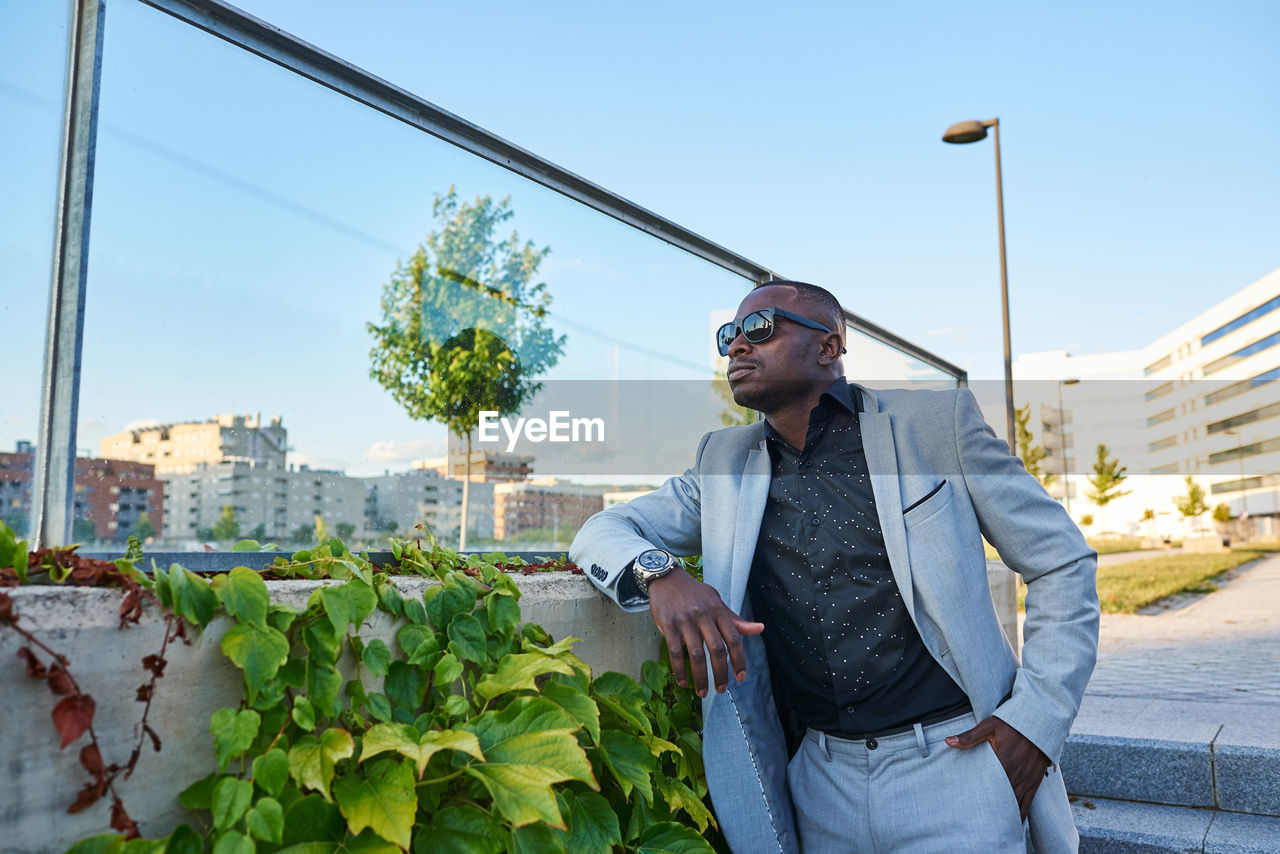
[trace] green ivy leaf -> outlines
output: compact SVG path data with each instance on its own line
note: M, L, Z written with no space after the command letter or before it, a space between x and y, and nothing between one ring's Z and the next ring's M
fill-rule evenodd
M461 730L432 730L420 735L417 729L407 724L391 723L381 723L370 728L363 737L360 762L387 751L393 751L414 761L418 771L417 775L420 780L431 757L441 750L451 750L461 752L481 761L485 759L478 740L473 733Z
M251 803L254 788L250 782L229 776L225 776L215 784L212 792L211 809L214 827L219 830L226 830L238 822Z
M660 822L647 827L641 835L635 848L636 854L706 854L713 851L709 843L691 828L672 822Z
M523 653L508 656L502 659L495 673L487 675L476 685L476 692L486 699L491 699L503 693L522 690L536 690L536 678L550 673L572 674L573 670L569 665L556 659L535 653Z
M378 597L380 606L387 612L396 617L404 617L404 601L395 585L389 581L380 581L375 587Z
M180 804L190 810L210 809L211 805L213 787L221 778L221 774L213 773L193 783L184 789L178 796Z
M403 603L405 617L410 620L413 624L421 626L427 626L429 621L423 603L415 599L405 599Z
M177 564L172 564L168 576L174 611L183 618L202 627L207 625L212 619L217 608L218 600L207 580L194 574Z
M285 606L272 603L268 609L267 622L269 626L282 633L287 633L299 614L295 609Z
M275 676L280 667L288 659L289 647L287 637L273 628L243 622L233 626L223 637L220 648L232 661L244 671L248 699L251 705L260 689ZM265 608L263 614L265 620Z
M365 668L374 676L383 676L387 674L391 656L389 649L381 639L373 639L366 646L362 657Z
M482 665L487 661L487 634L480 621L470 614L463 614L454 618L448 627L449 649L461 659L472 661Z
M251 838L233 830L228 830L219 837L213 846L212 854L255 854L256 848Z
M511 836L510 854L559 854L570 850L567 846L566 833L539 823L518 827Z
M397 633L397 641L403 653L412 659L422 647L429 647L428 652L438 651L439 647L435 632L427 626L409 623L401 627Z
M677 810L683 810L693 821L700 831L704 831L709 824L714 825L715 821L713 816L701 799L682 781L660 775L658 781L658 788L664 799L673 812Z
M265 797L258 800L245 816L245 826L251 836L264 842L281 843L284 825L284 812L278 801L270 797Z
M119 834L102 834L81 839L69 848L64 854L117 854L121 847L125 837Z
M641 734L640 740L648 747L652 755L656 758L660 757L664 752L675 753L678 757L681 753L681 748L671 742L657 736Z
M283 789L288 779L289 773L288 755L281 748L277 747L253 759L252 772L253 780L264 792L273 797L278 797Z
M565 711L572 719L581 725L596 744L600 743L600 725L599 710L595 701L581 691L557 681L549 681L543 686L542 695Z
M446 807L435 812L431 817L431 826L419 827L414 839L414 854L499 854L507 848L503 838L509 834L497 820L479 808L470 805Z
M520 607L513 597L494 592L489 594L485 597L486 607L490 627L493 631L506 637L513 635L520 621L521 613Z
M303 640L308 652L308 658L321 666L333 666L337 662L341 649L341 636L335 632L332 625L328 620L314 622L307 626L303 633Z
M266 616L270 601L266 585L259 573L246 567L236 567L228 573L216 576L212 582L212 589L227 612L241 623L248 623L262 628L266 628Z
M643 690L639 684L626 675L614 672L606 672L592 682L591 693L601 707L612 712L629 725L648 734L652 734L652 724L646 712Z
M408 849L412 840L412 829L418 804L413 773L407 765L393 760L385 759L374 764L369 770L367 778L355 773L342 776L333 783L333 790L341 812L348 822L351 832L357 833L368 827L384 839L397 844L403 849Z
M575 793L571 791L565 791L561 793L569 808L569 836L567 849L575 854L610 854L614 845L622 845L621 831L617 816L608 801L602 795L592 792Z
M165 839L160 841L164 844L163 850L164 854L204 854L204 842L200 835L188 824L181 824L172 831Z
M450 625L456 616L470 612L475 604L475 589L473 585L464 586L450 579L437 587L429 587L424 593L423 599L430 625L438 631L443 631Z
M442 707L441 707L445 714L454 717L464 716L470 713L472 706L465 696L460 694L451 694L445 701Z
M329 802L321 794L311 794L296 800L285 808L285 825L283 833L283 845L296 846L302 844L313 844L335 843L346 837L346 823L335 804Z
M294 699L291 715L292 719L299 727L308 732L315 730L316 721L315 708L306 696L298 695Z
M390 700L385 694L379 693L375 693L368 698L368 706L371 714L380 721L389 721L392 716L392 706Z
M342 676L334 667L318 665L309 660L307 670L307 694L316 710L329 717L335 717L339 712L339 695L342 685Z
M232 545L230 551L234 553L245 552L258 552L262 550L261 546L257 540L248 539L241 540Z
M601 733L601 748L597 756L603 760L622 790L625 796L630 797L633 787L640 792L645 801L651 805L653 801L651 774L657 769L657 763L647 745L635 736L621 730L607 729Z
M443 690L459 679L464 671L464 666L453 653L445 653L433 668L435 686Z
M411 712L417 710L422 704L427 687L425 677L421 670L402 661L395 661L390 664L388 675L384 681L384 691L394 705Z
M357 576L341 586L321 588L320 599L324 610L338 636L345 635L348 624L353 624L359 627L377 605L377 597L371 586Z
M219 772L224 771L231 760L249 749L258 733L261 721L261 717L258 712L251 710L236 711L230 708L220 708L211 715L210 730L214 737L215 753L218 764Z
M354 741L349 733L341 729L331 728L323 732L318 739L312 735L304 736L288 751L289 773L300 788L318 790L326 800L332 800L329 789L336 762L350 757L354 751Z

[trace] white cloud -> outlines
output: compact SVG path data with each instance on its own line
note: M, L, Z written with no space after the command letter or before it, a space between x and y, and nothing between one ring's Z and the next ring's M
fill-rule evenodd
M137 420L130 422L123 427L121 432L145 429L159 426L163 423L157 419L152 418Z
M426 458L444 456L447 450L446 439L434 439L404 440L385 440L374 443L365 450L364 455L367 459L387 463L401 463Z

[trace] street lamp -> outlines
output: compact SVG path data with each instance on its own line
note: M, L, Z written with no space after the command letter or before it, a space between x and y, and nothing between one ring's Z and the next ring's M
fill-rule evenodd
M1241 527L1242 539L1247 539L1245 534L1248 517L1247 504L1247 497L1244 462L1244 456L1242 452L1242 436L1239 430L1233 429L1227 429L1222 432L1227 435L1235 436L1237 440L1237 456L1239 461L1240 475L1240 487L1242 504L1240 517L1242 522Z
M1062 472L1066 510L1070 517L1070 489L1068 469L1066 457L1065 426L1065 413L1063 403L1063 386L1077 384L1081 381L1077 378L1070 378L1057 380L1059 428L1062 456Z
M944 142L958 144L977 142L987 137L987 128L993 129L996 170L997 209L1000 258L1004 359L1004 370L1008 440L1011 453L1016 453L1016 441L1010 335L1010 327L1002 185L998 117L984 121L964 121L951 125L941 137Z

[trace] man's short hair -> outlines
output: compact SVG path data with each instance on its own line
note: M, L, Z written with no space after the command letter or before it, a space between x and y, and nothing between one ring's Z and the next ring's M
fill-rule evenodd
M816 315L813 319L820 319L832 325L832 329L844 339L844 312L837 298L829 290L810 283L788 280L773 280L759 283L756 287L777 286L787 286L796 290L798 300Z

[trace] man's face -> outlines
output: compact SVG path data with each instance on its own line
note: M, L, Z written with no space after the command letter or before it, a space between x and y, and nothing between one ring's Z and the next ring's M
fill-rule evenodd
M736 403L769 415L808 398L815 386L825 386L834 376L831 365L840 352L828 344L825 349L835 351L824 356L824 341L830 335L777 317L770 339L757 343L748 342L740 333L733 342L728 353L730 361L726 375ZM780 308L829 326L832 320L815 316L811 308L800 303L792 286L761 286L751 292L738 308L736 318L741 319L754 310L771 307Z

